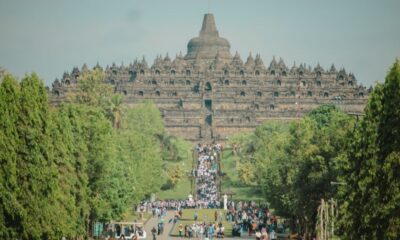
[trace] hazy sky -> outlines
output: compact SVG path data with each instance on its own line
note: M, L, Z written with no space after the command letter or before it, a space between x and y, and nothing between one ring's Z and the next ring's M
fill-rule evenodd
M187 42L193 37L198 35L204 13L208 12L209 0L64 0L0 0L0 65L20 77L35 70L49 85L57 77L61 77L64 71L71 71L74 66L81 66L86 62L90 68L98 62L103 66L123 63L127 65L135 59L144 55L151 65L156 55L169 53L173 57L181 51L185 55ZM211 0L210 12L214 13L220 35L230 41L232 54L237 50L245 61L250 51L261 54L265 64L268 66L273 56L282 57L289 66L296 62L314 66L319 62L326 70L333 62L337 68L344 67L349 72L353 72L358 81L368 86L383 78L396 57L400 57L400 0L257 0Z

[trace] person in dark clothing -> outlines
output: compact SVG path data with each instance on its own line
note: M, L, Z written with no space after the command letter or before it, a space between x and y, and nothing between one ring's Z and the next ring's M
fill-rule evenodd
M157 232L157 230L154 226L151 231L153 238L153 240L156 240Z

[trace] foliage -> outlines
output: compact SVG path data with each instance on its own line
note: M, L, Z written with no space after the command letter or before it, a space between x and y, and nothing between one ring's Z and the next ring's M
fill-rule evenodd
M50 151L51 143L49 137L49 114L46 90L43 84L39 79L37 75L33 74L31 76L27 76L20 82L20 110L18 115L17 126L20 144L18 149L17 172L17 183L19 187L17 194L18 202L22 205L23 209L21 213L21 238L26 239L54 238L55 234L52 230L53 225L47 223L57 221L57 219L52 208L57 187L57 169L52 160Z
M309 113L305 118L291 123L269 121L263 124L257 128L253 135L241 136L232 140L240 153L241 157L239 161L241 168L238 172L240 179L247 184L261 187L266 199L279 215L299 220L302 229L306 232L312 232L316 222L316 210L322 198L327 199L335 197L336 189L331 187L330 182L336 181L340 172L339 167L345 159L344 152L349 132L353 125L352 118L341 112L332 105L324 105Z
M103 72L97 69L93 71L85 70L79 78L75 91L69 92L69 101L57 107L49 108L46 89L36 74L28 75L19 83L10 75L6 75L0 86L0 159L1 163L0 176L0 239L60 239L64 237L74 239L89 236L93 222L98 221L106 222L112 219L121 219L126 211L150 194L159 191L161 186L165 181L164 160L176 163L187 157L188 144L165 133L161 115L156 106L149 102L138 104L135 108L127 110L123 103L122 96L113 94L103 81ZM178 174L174 174L174 182L182 178ZM167 140L160 140L160 136Z
M74 146L73 127L69 119L68 114L65 108L61 107L59 111L53 109L50 114L50 125L49 136L51 140L52 159L57 168L58 172L57 176L58 190L54 200L55 200L53 212L57 212L58 217L57 221L52 223L57 232L58 233L62 233L69 237L76 236L77 231L83 233L85 228L80 225L79 216L80 212L75 197L77 193L78 179L77 171L75 169Z
M12 76L7 75L1 85L0 90L0 143L1 149L0 158L2 167L0 173L1 179L1 203L0 207L2 215L0 225L0 238L41 239L59 238L59 230L52 224L58 221L57 209L55 208L58 191L57 168L53 161L53 155L50 134L51 124L45 87L36 74L24 76L21 82L17 83Z
M159 134L157 137L160 142L162 150L162 156L164 160L172 162L177 162L181 161L185 158L185 154L184 152L182 157L182 152L179 151L178 146L177 138L173 136L163 133L164 134Z
M400 167L400 113L399 109L400 99L400 63L398 59L389 71L384 84L377 84L371 95L365 111L365 116L356 127L353 139L349 147L348 156L349 164L344 167L344 175L343 180L346 184L341 189L341 229L345 237L349 239L398 239L400 235L400 177L399 173Z
M171 185L173 189L179 181L185 176L183 170L183 169L180 164L176 164L172 166L170 166L167 170L167 180L170 185Z
M158 198L163 199L187 199L188 195L193 190L191 184L191 180L188 176L191 172L193 168L193 162L192 143L186 141L178 138L173 137L167 139L170 139L169 143L173 145L169 148L162 146L163 168L166 174L166 182L162 185L161 190L162 190L157 196ZM175 185L172 186L170 181L168 181L168 169L174 168L178 164L182 175L178 180ZM174 149L172 153L167 149ZM172 157L176 155L176 158Z
M255 185L247 185L241 180L237 170L240 163L241 158L237 155L233 155L232 149L228 145L224 149L221 154L221 160L220 164L222 173L221 186L221 190L223 193L228 192L233 192L234 194L231 198L235 200L246 201L254 201L258 202L263 201L264 197L263 197L259 186Z
M1 163L0 173L0 238L5 239L11 239L16 237L19 229L15 228L20 224L21 219L20 218L21 206L17 200L17 194L18 189L17 178L17 151L19 147L19 136L16 124L18 120L19 110L19 103L20 87L16 80L10 75L6 75L0 87L0 165Z
M75 89L67 94L69 101L90 106L105 106L109 105L110 100L112 96L112 89L110 85L105 82L105 73L99 68L97 68L92 71L87 69L84 69L79 77L78 76L77 86Z
M235 155L238 155L242 153L243 148L248 141L249 143L249 137L250 139L253 135L250 133L238 133L230 138L229 140L229 144L230 144L232 149L232 153Z
M157 136L164 133L164 129L163 122L160 111L153 102L147 101L137 105L133 108L128 111L127 116L127 127L133 131L140 132L145 135L150 137L155 140Z
M121 94L117 94L112 96L110 101L109 104L110 104L107 108L107 113L109 117L112 121L113 125L113 127L118 129L122 127L123 117L125 108L123 104L123 97Z

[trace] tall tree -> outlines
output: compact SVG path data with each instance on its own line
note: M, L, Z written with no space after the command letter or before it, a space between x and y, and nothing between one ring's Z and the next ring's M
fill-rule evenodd
M18 130L16 124L18 120L18 116L20 111L19 102L19 83L10 75L6 75L0 86L0 167L0 239L11 239L16 238L18 233L21 229L21 207L17 200L18 185L17 182L17 153L19 146L19 139Z
M77 87L72 91L68 93L68 97L69 101L76 103L83 104L90 106L101 106L105 109L108 104L109 106L110 99L112 95L112 89L110 85L105 82L105 77L104 73L101 69L97 68L93 70L84 70L78 78Z
M114 155L113 133L111 123L100 110L99 108L89 108L85 113L87 117L86 120L83 124L85 140L87 144L88 154L87 161L88 159L88 179L90 191L91 217L91 220L108 220L111 218L110 197L110 191L115 190L106 183L111 180L110 172L112 165L115 160Z
M128 128L136 132L140 132L146 135L150 136L155 140L156 140L157 135L164 133L164 126L160 111L154 103L150 101L142 102L130 110L127 114L127 120Z
M88 164L88 152L87 143L84 137L85 133L83 123L85 121L86 113L82 107L72 104L68 104L66 105L62 105L56 114L59 120L55 120L55 131L59 131L61 135L67 135L65 139L54 139L55 149L55 160L57 163L57 157L61 157L64 153L68 158L69 151L72 156L71 162L65 162L63 161L59 163L59 171L61 175L67 175L65 176L58 176L61 181L65 181L66 186L60 185L61 190L67 191L70 183L73 183L74 185L70 193L74 198L75 210L77 214L74 225L75 227L75 236L82 236L86 235L90 212L89 199ZM75 181L71 181L64 178L75 177ZM64 173L63 169L65 164L68 171ZM72 146L69 146L70 141L72 141ZM70 171L72 166L73 172ZM66 146L64 148L64 140ZM61 151L58 155L57 151ZM69 133L69 127L71 132ZM59 150L56 148L62 148ZM73 176L67 176L71 174ZM58 137L63 138L63 136Z
M305 118L292 123L268 122L258 127L252 137L245 138L241 148L242 155L241 162L242 168L238 172L243 182L259 186L263 189L266 199L279 215L299 220L303 232L313 232L316 222L316 215L318 206L322 198L329 199L335 196L337 190L331 186L331 181L337 181L340 171L339 167L345 159L344 152L349 132L353 125L353 119L332 105L323 105L310 112Z
M400 139L398 135L400 131L400 114L399 110L400 98L400 64L397 59L388 74L384 84L377 84L370 96L368 104L365 110L366 115L355 130L348 154L349 163L345 168L344 180L346 184L342 187L341 214L341 226L345 236L351 239L398 239L400 235Z
M67 109L63 105L56 109L52 109L49 135L51 140L52 159L57 167L58 172L57 176L58 184L58 191L55 197L57 203L52 206L57 214L56 222L49 222L53 227L59 238L63 236L70 238L78 236L82 234L80 230L80 210L76 201L76 195L79 188L79 181L77 171L75 167L76 161L76 156L74 153L75 143L73 133L73 127L69 118Z
M20 101L20 108L17 123L17 128L19 139L19 147L17 151L17 183L19 187L17 194L17 198L23 209L22 216L22 227L20 233L20 238L25 239L47 239L55 237L51 227L48 223L54 216L50 206L55 204L54 195L57 185L57 170L55 165L50 156L49 148L50 143L48 135L49 127L49 118L47 94L45 87L36 74L25 76L21 82Z
M123 96L120 94L116 94L111 97L110 104L108 108L108 114L111 120L112 120L113 126L114 128L119 129L122 127L122 120L124 113Z
M313 232L316 222L316 211L322 199L328 200L335 197L337 192L337 188L331 185L331 182L337 182L340 176L340 166L346 161L345 152L349 131L353 129L353 119L345 113L339 111L333 105L326 105L318 108L310 113L308 117L314 121L314 126L312 129L312 136L305 148L300 147L301 151L298 157L302 159L296 179L295 183L296 195L297 200L296 205L296 209L303 209L303 212L298 212L299 215L303 217L304 226L303 227L309 231Z
M160 112L154 104L150 102L139 104L128 112L128 118L122 118L124 108L120 94L112 96L109 88L103 81L103 74L100 70L91 71L85 69L78 81L77 91L69 94L71 102L49 110L46 89L36 74L27 75L19 85L11 76L6 76L0 86L0 215L0 239L59 239L64 236L70 238L81 238L89 235L92 224L96 221L107 221L113 219L120 219L125 212L149 194L158 191L165 180L163 165L163 160L178 161L187 155L186 147L182 152L183 144L174 138L170 138L164 131L164 127Z
M379 164L383 167L379 168L377 181L379 188L379 194L382 199L378 208L380 227L377 232L378 238L386 237L389 238L400 238L400 106L400 61L397 59L390 70L388 74L383 88L382 108L380 115L378 127L378 135L377 142L379 149L378 154Z

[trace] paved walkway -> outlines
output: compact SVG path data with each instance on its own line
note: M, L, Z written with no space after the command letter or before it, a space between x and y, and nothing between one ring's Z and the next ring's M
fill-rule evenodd
M173 222L172 220L169 224L169 220L173 218L175 213L174 211L168 211L165 217L164 218L164 233L161 235L157 235L157 240L178 240L183 239L181 240L185 240L188 238L170 237L169 234L173 226ZM147 240L152 240L151 228L156 227L159 221L160 220L156 217L154 218L149 219L145 225L145 230L147 234ZM250 239L252 240L256 238L252 237L248 237L246 233L246 236L245 236L241 238L235 237L237 238L224 238L224 240L229 240ZM213 239L218 239L214 237ZM194 238L191 239L194 240Z
M230 238L226 238L228 237L221 239L219 239L215 237L213 237L213 240L255 240L255 237L251 237L246 236L239 238L240 237ZM172 237L170 237L166 239L170 240L190 240L187 238ZM202 240L200 239L192 238L191 240ZM203 240L205 239L204 237Z
M172 220L170 224L168 221L174 217L174 211L168 211L166 215L163 219L164 219L164 231L162 235L158 235L157 238L157 240L165 240L174 239L169 237L169 233L171 230L173 226L173 222ZM152 240L152 235L151 230L154 226L157 230L157 225L159 221L159 218L156 217L154 218L149 219L145 225L145 230L147 234L147 238L148 240Z

